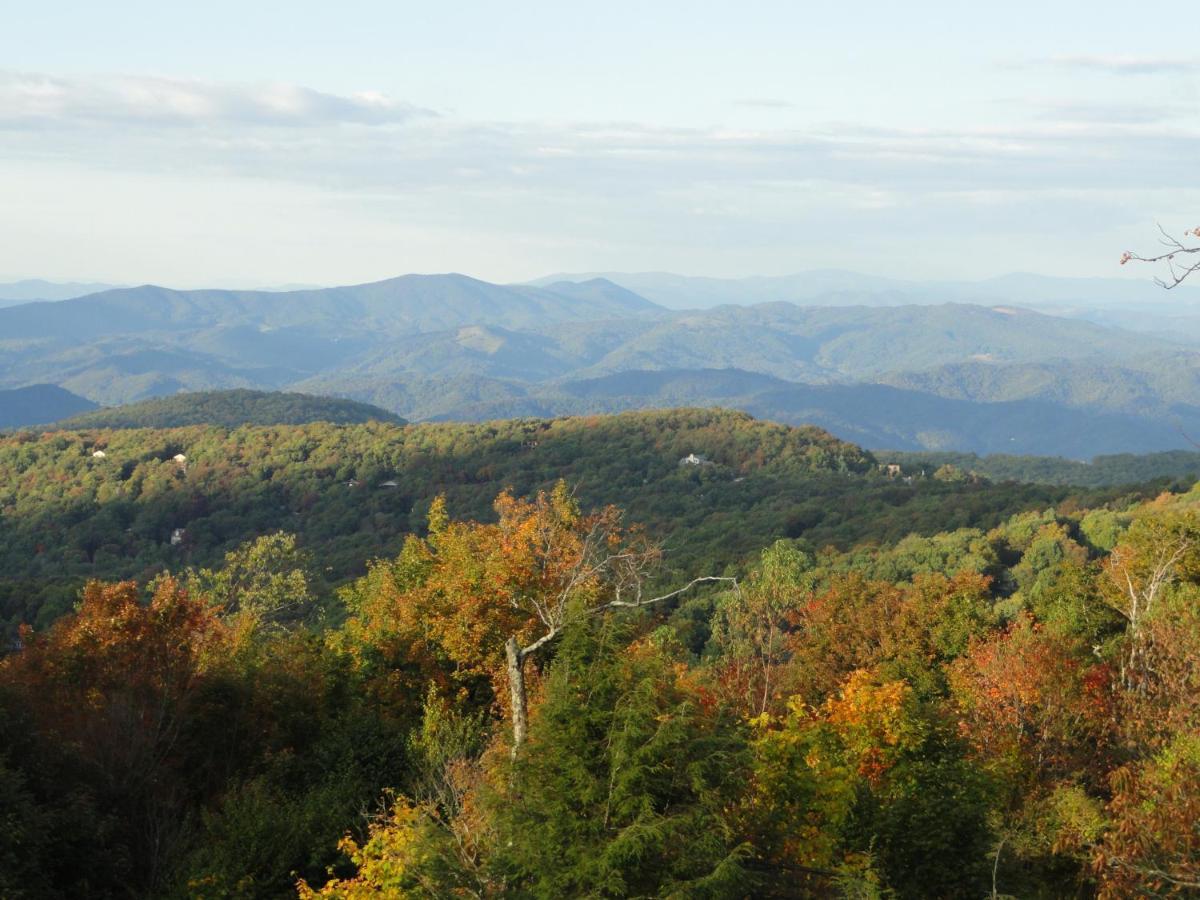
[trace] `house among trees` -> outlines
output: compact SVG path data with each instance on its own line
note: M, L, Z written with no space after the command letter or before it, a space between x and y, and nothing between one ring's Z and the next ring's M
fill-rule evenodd
M178 528L173 529L170 539L170 546L177 546L183 542L186 532L184 528L176 527Z
M894 479L902 474L901 466L897 464L893 463L891 464L883 464L879 467L884 471L888 478Z
M683 466L685 465L698 466L711 465L712 463L705 457L692 452L679 461L679 465Z
M387 488L394 489L399 487L398 482L395 480L388 480L381 483L379 487L383 488Z
M105 451L100 449L96 449L92 454L93 459L104 459L108 456Z

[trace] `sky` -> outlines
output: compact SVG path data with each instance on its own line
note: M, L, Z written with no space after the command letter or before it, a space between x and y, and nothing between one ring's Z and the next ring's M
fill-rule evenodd
M982 278L1013 271L1093 277L1148 277L1115 264L1122 250L1153 250L1156 223L1179 235L1200 224L1200 57L1192 3L1032 2L737 2L353 2L0 2L0 277L221 286L358 283L406 273L458 271L495 281L517 281L562 271L664 271L726 277L834 268L907 278Z

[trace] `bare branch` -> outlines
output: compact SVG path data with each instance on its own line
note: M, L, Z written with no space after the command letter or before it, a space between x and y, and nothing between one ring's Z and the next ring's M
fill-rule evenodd
M709 576L703 576L694 579L685 585L675 590L657 597L646 599L639 598L631 602L621 601L615 599L595 608L592 612L600 612L615 608L636 608L642 606L646 606L674 598L688 591L699 584L720 582L733 584L735 591L738 587L737 577Z
M1131 261L1151 263L1165 263L1169 274L1169 279L1155 278L1155 283L1167 290L1175 288L1195 272L1200 270L1200 261L1184 263L1176 259L1181 255L1200 254L1200 245L1188 245L1171 235L1159 223L1158 228L1160 234L1159 243L1167 248L1166 252L1152 256L1144 256L1128 251L1122 254L1120 261L1122 265ZM1200 226L1187 232L1184 236L1200 238Z

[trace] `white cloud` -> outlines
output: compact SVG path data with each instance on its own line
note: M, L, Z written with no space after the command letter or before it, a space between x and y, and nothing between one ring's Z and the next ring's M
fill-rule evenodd
M1121 223L1170 214L1193 200L1191 163L1200 151L1200 132L1181 104L1143 112L1139 106L1025 101L1007 106L1007 120L969 126L951 121L935 127L885 128L856 120L798 128L666 128L627 122L479 122L434 115L376 92L342 96L291 85L242 85L147 77L70 78L0 72L0 192L9 207L20 190L39 214L9 210L0 268L16 271L39 254L76 259L71 273L135 281L142 254L200 282L196 269L252 275L263 280L334 283L434 267L505 277L531 276L541 268L699 267L689 259L729 271L854 264L840 238L849 233L896 248L898 267L929 254L941 262L978 234L1005 248L1058 246L1048 235L1083 210L1095 221ZM115 272L86 264L89 256L122 262ZM188 231L197 214L212 227L197 236ZM94 226L102 236L89 241L78 236ZM196 257L197 247L211 247L212 258ZM42 264L29 274L58 274ZM1106 235L1103 247L1126 243ZM52 216L43 198L56 197ZM981 239L972 254L988 252Z
M1128 102L1124 103L1108 102L1086 102L1068 100L1047 102L1040 104L1041 111L1038 115L1038 119L1063 122L1120 125L1140 125L1167 122L1189 111L1183 108L1156 102Z
M1065 55L1046 58L1040 62L1061 68L1093 71L1118 75L1178 74L1193 73L1200 71L1200 58L1137 57L1133 56L1092 55Z
M10 128L25 125L86 125L100 123L134 123L163 126L225 124L276 126L313 126L339 123L388 124L429 116L431 112L372 91L341 96L297 85L281 83L255 84L220 83L147 76L100 76L93 78L65 77L42 74L0 71L0 124Z
M756 185L818 181L844 185L848 195L893 196L931 191L1106 189L1112 186L1151 188L1186 182L1200 143L1200 133L1176 110L1161 105L1061 103L1025 104L1026 121L980 127L882 128L851 121L802 129L663 128L628 122L540 123L471 122L441 117L373 91L342 96L293 85L245 85L147 77L69 78L0 72L0 159L70 161L115 171L248 177L348 192L457 193L467 202L474 196L527 198L531 192L551 192L558 198L639 198L720 184L753 191Z
M790 101L782 99L765 97L761 98L742 98L736 99L731 103L735 107L747 109L772 110L779 110L795 108L796 104Z

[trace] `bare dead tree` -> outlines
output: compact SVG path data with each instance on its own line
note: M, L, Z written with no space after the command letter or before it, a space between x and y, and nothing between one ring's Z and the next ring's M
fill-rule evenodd
M1182 240L1176 238L1159 225L1159 243L1166 248L1164 252L1151 256L1145 256L1128 251L1124 252L1119 261L1123 265L1131 261L1159 264L1166 263L1168 278L1155 277L1155 282L1165 289L1174 289L1192 274L1200 269L1200 244L1183 243L1189 239L1200 239L1200 226L1185 232Z
M1179 565L1194 546L1193 540L1186 534L1171 541L1158 544L1151 558L1139 565L1129 558L1129 554L1116 547L1111 553L1106 564L1120 600L1110 605L1127 620L1130 637L1129 649L1122 658L1120 676L1122 685L1128 689L1143 685L1147 674L1147 649L1142 640L1143 624L1175 577Z

